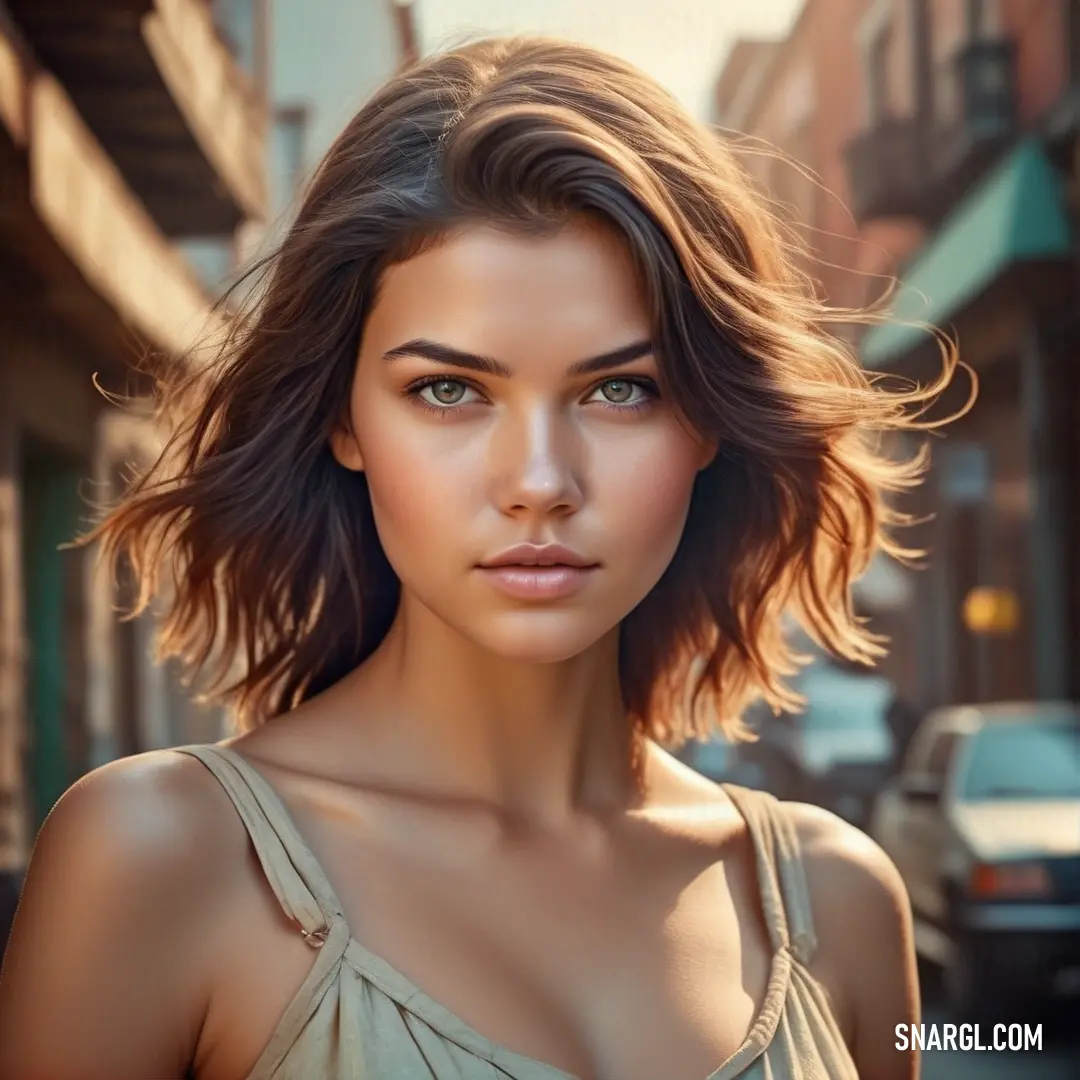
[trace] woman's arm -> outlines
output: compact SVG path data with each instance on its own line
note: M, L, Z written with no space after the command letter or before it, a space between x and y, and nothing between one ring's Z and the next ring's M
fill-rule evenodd
M214 906L230 873L220 862L224 852L218 800L205 797L213 781L198 762L169 753L153 753L103 766L73 787L58 803L39 834L0 976L0 1079L5 1080L113 1080L182 1077L193 1059L209 996L214 951Z
M819 948L810 967L832 996L842 1030L852 1052L859 1075L877 1080L916 1080L919 1066L917 1052L896 1050L896 1025L918 1022L921 1011L910 906L905 887L893 863L874 841L830 812L809 805L789 804L800 836Z

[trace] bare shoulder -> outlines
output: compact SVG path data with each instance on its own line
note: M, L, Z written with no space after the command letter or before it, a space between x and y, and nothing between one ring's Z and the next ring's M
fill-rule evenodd
M220 785L199 761L181 754L162 750L110 763L81 778L57 803L38 835L4 961L0 997L0 1075L61 1077L78 1072L75 1048L96 1075L181 1075L193 1050L215 971L215 930L246 867L244 830ZM48 1037L60 1029L69 1033L65 1041Z
M784 806L795 825L812 898L819 900L821 908L832 908L834 902L858 904L871 918L895 922L907 906L907 894L900 875L892 861L875 841L866 834L828 810L806 803L784 802Z
M155 889L180 880L197 883L220 878L220 871L232 861L243 841L243 830L222 787L197 759L171 751L153 751L107 763L79 780L60 799L44 823L35 846L33 861L42 865L60 860L72 871L91 856L97 871L110 870L114 889L129 884Z
M919 997L910 906L905 886L895 865L874 840L833 813L813 805L784 802L783 806L797 829L818 944L812 967L832 998L840 1026L854 1054L860 1075L906 1079L916 1074L917 1063L912 1055L895 1050L894 1032L896 1025L918 1020Z
M170 751L154 751L110 762L83 777L62 796L46 819L34 845L9 950L18 956L25 936L47 929L50 942L69 919L80 922L82 934L143 934L140 948L155 943L165 947L176 929L189 928L204 913L216 908L245 869L246 833L221 785L197 759Z

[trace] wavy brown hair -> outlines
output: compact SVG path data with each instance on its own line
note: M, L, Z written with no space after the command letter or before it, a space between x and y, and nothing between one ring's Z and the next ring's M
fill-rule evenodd
M82 542L101 539L106 555L129 562L140 588L136 613L163 592L159 654L179 657L207 680L210 694L235 706L242 727L274 717L332 684L373 653L394 619L400 586L377 539L365 478L336 464L327 440L348 399L363 325L384 271L465 222L486 222L513 229L551 231L576 215L596 216L620 231L647 288L664 390L698 432L719 442L719 454L696 480L684 536L662 580L621 625L621 677L627 711L650 734L667 742L705 731L709 713L736 731L743 706L761 696L777 709L799 704L783 681L799 663L783 632L789 614L821 644L845 658L872 663L884 648L854 614L849 589L876 550L906 556L891 532L906 521L887 497L918 482L925 454L894 461L882 446L888 434L925 426L920 417L956 368L951 353L933 386L887 388L872 381L829 327L857 313L826 308L816 297L787 235L720 136L695 123L669 94L632 66L601 52L562 41L530 38L480 41L421 62L388 82L348 125L322 161L278 250L259 267L259 285L213 360L163 387L162 409L172 432L164 452Z

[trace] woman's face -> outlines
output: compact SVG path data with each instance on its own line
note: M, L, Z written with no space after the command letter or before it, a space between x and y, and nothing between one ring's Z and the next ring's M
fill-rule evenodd
M466 638L498 655L528 662L554 662L579 654L614 628L652 589L671 560L684 527L696 472L710 461L714 449L697 438L658 392L658 361L651 351L647 301L619 235L591 222L575 222L551 237L529 237L479 225L461 229L440 245L387 270L365 327L350 402L352 432L340 428L331 439L339 463L366 474L381 544L402 584L404 603L420 605Z

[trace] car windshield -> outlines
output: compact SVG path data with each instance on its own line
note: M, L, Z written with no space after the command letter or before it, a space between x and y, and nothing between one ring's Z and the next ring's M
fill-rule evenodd
M1080 726L1033 722L987 726L972 737L969 760L961 778L960 797L969 801L1006 799L1065 799L1080 798Z

